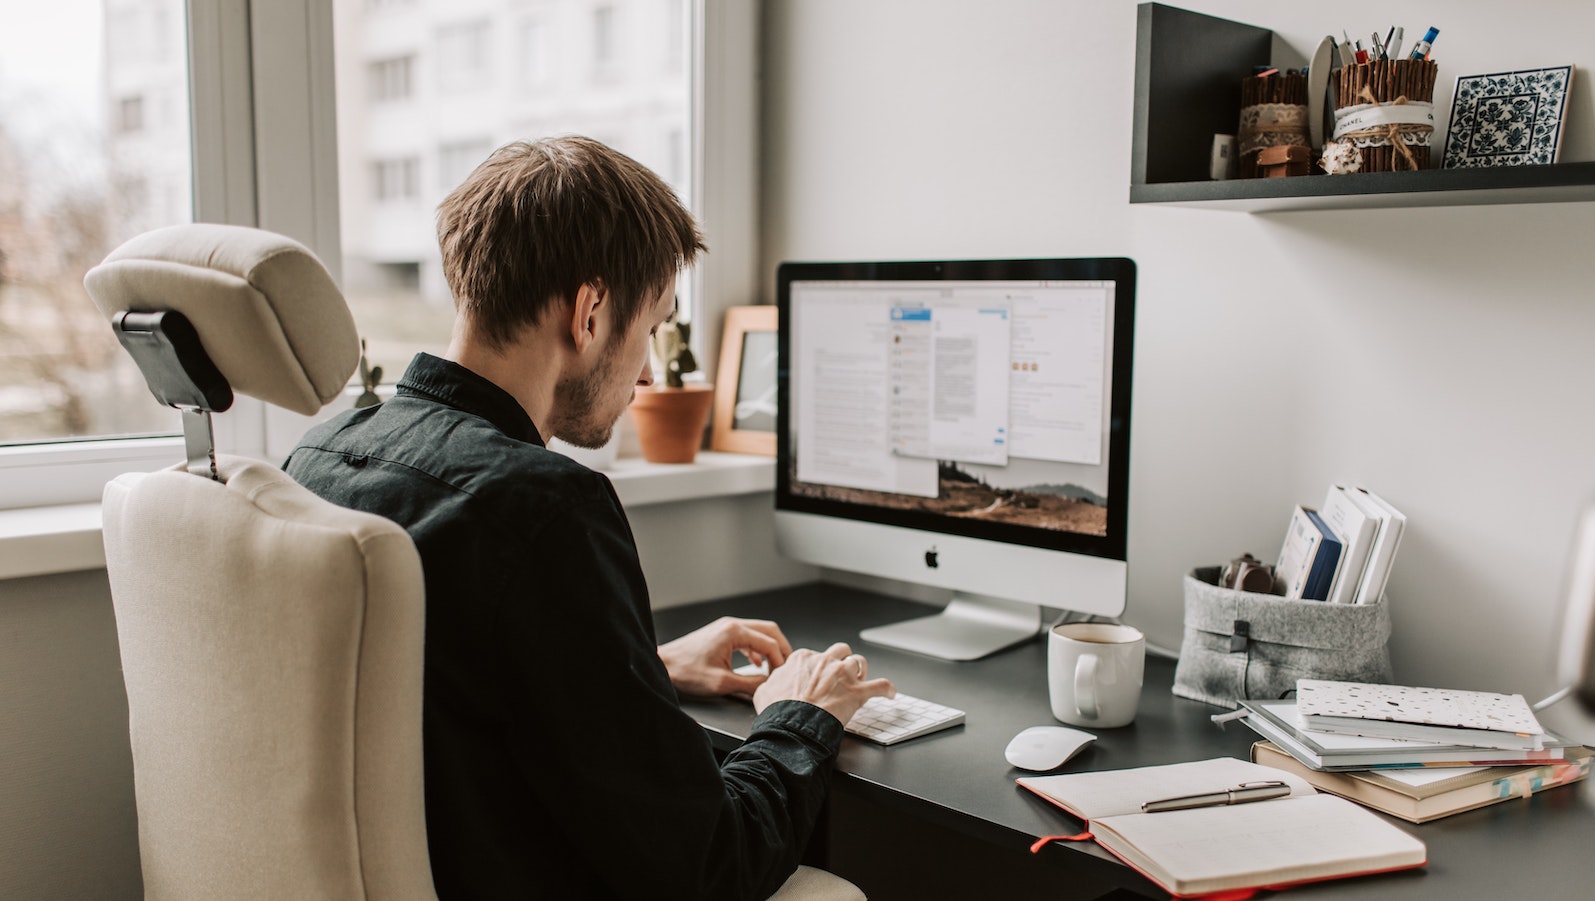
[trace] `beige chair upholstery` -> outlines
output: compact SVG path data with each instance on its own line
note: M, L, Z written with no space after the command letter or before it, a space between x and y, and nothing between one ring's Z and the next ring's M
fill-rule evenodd
M826 871L806 866L801 866L769 901L865 901L866 895L852 883Z
M147 899L434 899L424 826L420 733L423 614L420 562L406 533L388 520L329 505L266 463L222 456L217 462L225 484L181 470L122 476L108 484L104 498L105 543L130 713L141 860Z
M146 899L391 899L435 899L424 827L421 721L424 606L420 560L407 534L390 520L330 505L265 462L214 456L215 479L181 464L167 471L119 476L104 491L104 541L129 707L141 860ZM346 303L319 261L296 241L256 229L200 224L159 229L128 241L85 277L85 286L108 319L123 311L178 310L192 323L205 352L233 390L309 415L340 394L359 360L358 336ZM803 866L771 901L853 901L864 897L850 882Z
M420 726L424 605L419 557L404 530L386 519L337 507L310 493L269 463L223 456L216 459L217 479L176 468L118 477L104 492L104 539L127 693L145 898L153 899L435 899L425 836ZM103 312L179 310L193 323L207 354L235 390L308 414L340 394L358 362L358 336L344 300L317 259L294 241L260 230L195 224L150 232L118 248L84 280Z

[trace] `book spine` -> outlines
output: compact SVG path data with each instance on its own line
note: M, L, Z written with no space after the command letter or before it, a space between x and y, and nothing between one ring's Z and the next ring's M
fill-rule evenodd
M1313 527L1318 530L1320 537L1301 596L1305 600L1323 601L1327 599L1341 561L1343 543L1317 512L1306 508L1306 514Z
M1499 779L1492 783L1498 798L1527 797L1545 789L1580 781L1589 775L1595 757L1583 757L1540 767Z

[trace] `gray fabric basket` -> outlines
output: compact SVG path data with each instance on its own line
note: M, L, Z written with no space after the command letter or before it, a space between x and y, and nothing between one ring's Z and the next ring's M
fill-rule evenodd
M1184 634L1172 692L1178 696L1235 709L1241 699L1276 699L1295 689L1298 678L1389 683L1393 678L1387 643L1391 632L1388 603L1384 598L1373 604L1332 604L1219 588L1220 567L1197 568L1184 577Z

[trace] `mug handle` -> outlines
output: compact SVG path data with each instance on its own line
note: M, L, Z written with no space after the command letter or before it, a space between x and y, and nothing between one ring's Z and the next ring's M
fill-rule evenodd
M1076 708L1081 716L1088 719L1098 719L1099 712L1095 689L1096 685L1099 660L1097 654L1085 654L1078 658L1075 670L1074 681Z

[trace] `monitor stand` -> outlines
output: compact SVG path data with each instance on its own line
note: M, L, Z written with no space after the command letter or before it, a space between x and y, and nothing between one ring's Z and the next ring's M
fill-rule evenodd
M1041 608L1033 604L959 592L940 613L862 630L859 635L864 641L944 659L961 661L977 659L1029 639L1040 633L1042 624Z

